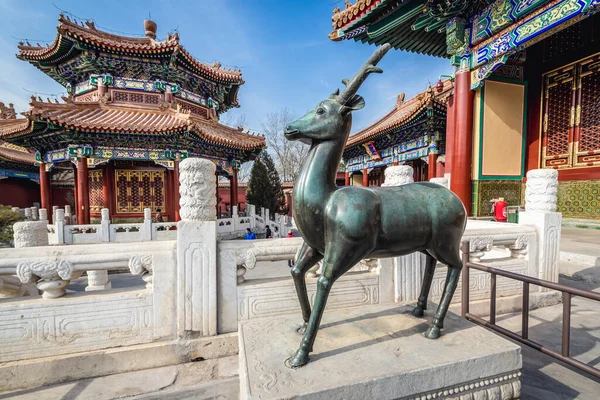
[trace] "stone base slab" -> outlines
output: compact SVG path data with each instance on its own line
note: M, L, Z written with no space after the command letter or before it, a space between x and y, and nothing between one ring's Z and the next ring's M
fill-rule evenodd
M230 356L236 355L238 351L236 333L194 339L169 341L77 353L73 354L45 357L29 360L15 361L0 363L0 392L17 389L37 387L88 378L102 376L184 363L192 361L200 361L204 362Z
M289 369L283 362L295 353L302 337L296 332L301 319L299 310L297 316L282 316L243 321L239 324L240 370L240 394L242 399L409 399L437 399L444 398L467 399L519 399L520 393L521 348L511 342L452 313L447 316L442 337L436 341L423 337L433 313L431 306L423 319L413 317L410 313L412 305L377 305L341 310L326 310L309 364L299 369Z

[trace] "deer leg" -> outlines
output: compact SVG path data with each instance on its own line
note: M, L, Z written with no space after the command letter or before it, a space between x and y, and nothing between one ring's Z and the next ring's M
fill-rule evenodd
M437 261L435 258L427 253L425 253L426 257L426 266L422 285L420 294L418 299L417 306L413 310L411 314L416 317L423 317L424 312L427 308L427 301L430 290L431 287Z
M449 271L442 297L435 315L430 326L425 334L426 337L432 339L437 339L441 335L440 331L443 326L443 321L449 308L450 302L454 293L455 292L460 275L461 268L459 263L459 267L448 266Z
M303 320L303 325L298 329L298 333L303 334L306 329L311 313L311 308L307 292L305 277L307 271L323 258L323 255L311 248L304 242L298 254L297 262L291 271L298 299L301 307Z

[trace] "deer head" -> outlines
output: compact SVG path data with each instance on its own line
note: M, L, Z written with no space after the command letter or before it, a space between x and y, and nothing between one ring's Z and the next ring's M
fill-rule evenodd
M383 73L382 69L375 66L391 48L390 44L385 44L377 49L351 80L346 79L342 80L345 86L341 95L337 89L329 98L318 103L316 107L304 116L285 127L284 136L289 140L298 140L310 144L314 141L325 141L338 139L342 135L348 135L351 125L351 112L363 108L365 104L364 98L356 94L361 85L371 73Z

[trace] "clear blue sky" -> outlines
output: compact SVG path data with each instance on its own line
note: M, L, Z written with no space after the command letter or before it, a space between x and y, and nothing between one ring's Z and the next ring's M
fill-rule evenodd
M229 112L233 114L245 114L248 126L258 132L266 114L287 107L294 110L299 117L341 85L341 78L351 77L374 50L374 46L349 41L333 42L326 35L332 31L331 22L332 9L337 6L343 9L343 1L329 0L298 1L284 0L211 0L182 1L148 0L143 1L121 0L88 1L80 0L0 0L0 101L15 104L18 111L26 111L31 94L22 88L41 93L60 93L64 88L32 66L16 58L18 38L26 38L33 44L41 40L52 41L55 36L59 7L83 19L94 19L97 26L127 33L143 35L143 21L149 13L158 26L158 39L164 39L168 31L179 30L181 43L198 59L208 62L217 60L223 64L241 68L245 82L240 91L241 108ZM383 75L372 75L358 92L366 99L366 107L354 114L354 132L377 120L394 106L397 94L404 92L409 97L425 89L429 81L434 85L440 74L452 72L448 60L391 50L380 64L384 71Z

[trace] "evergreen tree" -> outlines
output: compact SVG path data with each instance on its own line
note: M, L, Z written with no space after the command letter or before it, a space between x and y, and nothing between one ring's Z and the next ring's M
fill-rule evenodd
M261 207L268 208L269 206L269 199L273 197L270 183L267 169L261 160L258 157L253 164L248 185L248 190L246 194L246 199L248 203L254 205L258 212Z
M269 207L268 207L272 214L276 212L282 214L287 214L287 209L280 178L272 158L267 151L263 151L260 156L261 161L266 167L271 188L269 195Z

